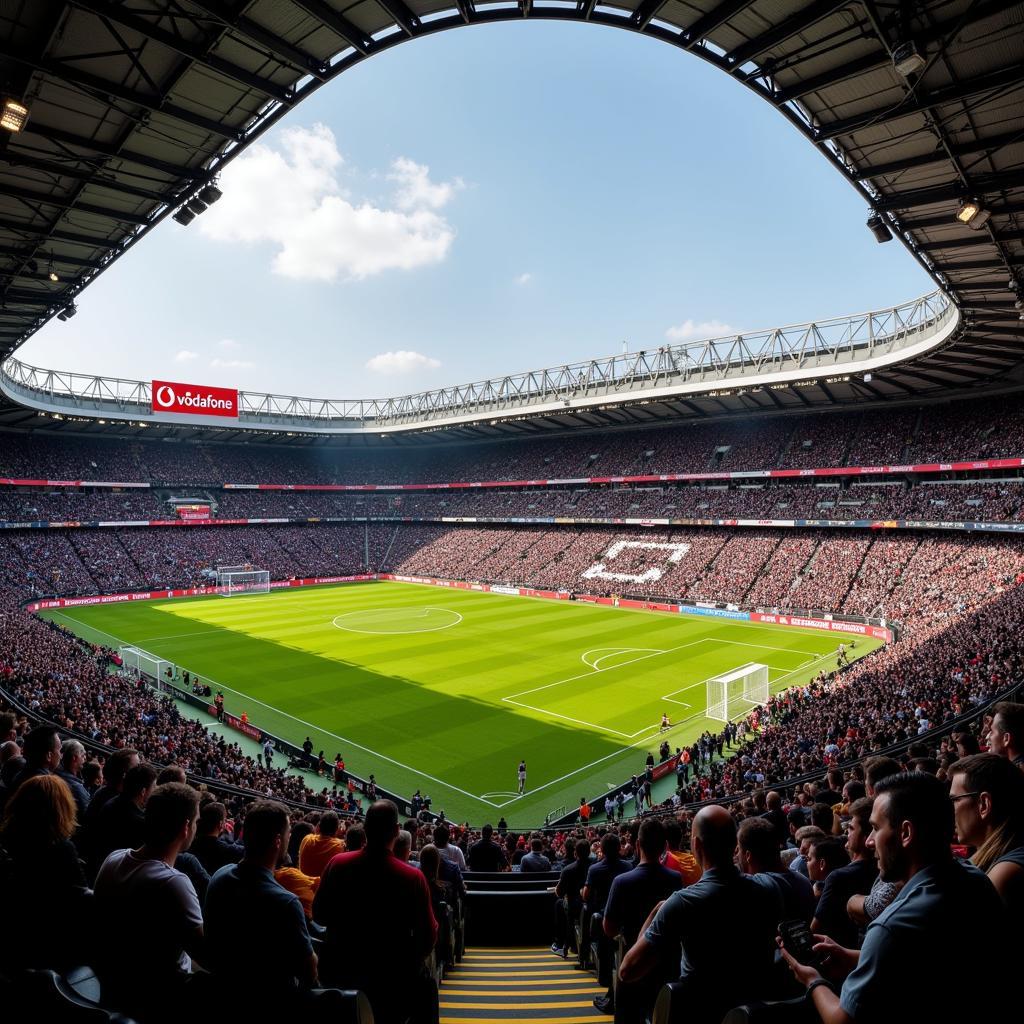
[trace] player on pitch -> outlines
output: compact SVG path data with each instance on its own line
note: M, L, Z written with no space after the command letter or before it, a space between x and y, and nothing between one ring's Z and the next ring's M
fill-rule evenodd
M517 772L518 780L518 792L520 795L524 793L526 782L527 768L525 760L521 760L518 766Z

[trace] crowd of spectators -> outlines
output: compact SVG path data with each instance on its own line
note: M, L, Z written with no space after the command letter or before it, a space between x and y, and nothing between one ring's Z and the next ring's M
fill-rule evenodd
M466 518L677 519L821 519L838 521L891 519L1003 521L1020 520L1024 514L1024 485L1020 481L983 479L955 481L925 481L918 483L865 484L750 482L673 485L623 485L389 493L209 490L196 500L210 505L213 519L293 519L324 518L380 520ZM159 491L53 490L46 491L0 488L0 521L16 523L41 521L61 523L178 520L176 508Z
M690 422L649 429L527 440L375 451L325 447L280 450L270 446L118 441L10 434L0 448L0 477L65 480L131 481L214 486L225 483L357 484L570 478L630 474L896 464L1021 456L1024 451L1024 403L1010 396L1000 401L946 403L911 409L819 414L740 421Z

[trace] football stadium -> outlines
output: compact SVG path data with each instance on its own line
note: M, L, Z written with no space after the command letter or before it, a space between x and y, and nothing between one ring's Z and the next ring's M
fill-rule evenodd
M11 1019L157 1024L184 1019L317 1016L352 1024L835 1024L1012 1018L1014 926L1024 911L1024 16L1020 0L642 0L601 4L579 0L13 0L0 6L0 865L0 997ZM657 328L655 294L683 286L663 266L677 256L694 292L733 293L743 315L806 273L806 315L917 275L928 291L859 312L747 331L716 319ZM678 183L668 155L652 155L646 182L613 158L681 131L663 118L680 110L723 134L688 141ZM360 137L472 157L473 175L440 177L396 148L382 172ZM570 262L557 296L541 255L524 270L509 254L531 234ZM878 261L851 262L850 195L868 219L856 229ZM685 96L655 96L677 62L694 73ZM712 150L728 135L750 150L734 167ZM258 362L244 336L273 337L273 361ZM328 124L331 112L351 129L344 157ZM383 398L353 398L352 379L371 381ZM717 107L716 87L758 107ZM575 100L549 92L580 77ZM511 78L491 93L479 77Z

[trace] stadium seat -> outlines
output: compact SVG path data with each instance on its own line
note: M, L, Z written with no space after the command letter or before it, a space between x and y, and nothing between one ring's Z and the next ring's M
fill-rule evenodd
M12 997L8 1005L25 1015L30 1009L33 1019L59 1021L68 1024L132 1024L132 1019L105 1009L96 1002L80 994L68 979L51 970L31 970L19 975L14 981ZM85 976L80 976L78 982L85 984Z
M729 1010L721 1024L817 1024L819 1018L812 1002L805 995L794 999L771 1002L754 1002Z

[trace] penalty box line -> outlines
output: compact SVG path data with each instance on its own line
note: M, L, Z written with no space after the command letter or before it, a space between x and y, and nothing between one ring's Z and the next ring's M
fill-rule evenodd
M233 688L214 679L207 673L196 674L206 680L218 689L229 692L243 699L289 719L307 728L401 768L445 788L498 809L504 806L477 794L472 793L388 756L298 717ZM95 630L116 641L120 646L136 646L123 639L103 630ZM84 628L92 628L87 624L67 614L56 613ZM186 668L178 662L173 662L180 668Z

